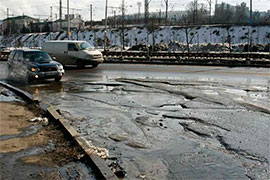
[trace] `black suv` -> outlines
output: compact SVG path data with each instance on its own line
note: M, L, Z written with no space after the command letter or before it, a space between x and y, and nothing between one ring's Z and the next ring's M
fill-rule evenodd
M9 56L8 60L8 64L9 72L20 77L25 77L27 81L37 80L42 79L50 79L54 78L56 82L60 81L65 72L64 71L63 66L59 63L55 61L53 61L49 55L45 52L40 50L26 49L15 49L17 50L13 50Z

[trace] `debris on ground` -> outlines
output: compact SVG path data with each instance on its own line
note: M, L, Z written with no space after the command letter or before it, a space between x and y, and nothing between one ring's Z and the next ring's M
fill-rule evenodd
M100 148L95 146L88 141L86 141L88 147L94 151L92 152L94 152L100 157L103 159L106 159L109 155L109 151L108 150L104 148Z
M46 126L47 124L48 126L49 122L48 118L44 117L45 118L40 117L36 117L28 120L30 121L28 122L39 122Z

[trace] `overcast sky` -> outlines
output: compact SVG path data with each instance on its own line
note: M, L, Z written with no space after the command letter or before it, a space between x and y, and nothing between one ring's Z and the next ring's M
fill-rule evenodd
M59 10L58 8L59 4L59 0L0 0L0 19L3 19L7 17L7 8L9 8L10 14L14 14L16 16L24 14L34 17L39 17L35 15L45 15L40 17L46 19L50 14L50 6L52 6L53 14L53 19L56 19L56 13L59 17ZM89 20L89 5L93 3L93 20L99 20L104 18L105 0L70 0L70 8L77 8L82 10L80 11L75 11L71 10L71 13L75 12L81 14L84 20ZM193 0L169 0L169 10L185 10L188 3ZM137 13L138 9L137 2L142 2L141 12L145 11L144 10L144 0L125 0L127 9L127 13ZM253 10L265 11L270 10L270 0L253 0ZM150 12L156 12L160 9L165 11L165 7L164 0L151 0L150 5ZM222 2L230 3L234 5L239 4L242 2L246 2L248 7L250 0L218 0L219 3ZM120 7L122 0L108 0L109 4L108 5L112 7ZM108 16L112 15L112 10L110 7L108 10ZM67 4L67 0L62 0L63 5L65 8ZM207 0L199 0L199 3L203 3L207 4ZM215 0L212 0L213 5L212 6L214 10L214 6ZM66 13L66 9L63 9L63 13ZM118 9L116 13L121 13Z

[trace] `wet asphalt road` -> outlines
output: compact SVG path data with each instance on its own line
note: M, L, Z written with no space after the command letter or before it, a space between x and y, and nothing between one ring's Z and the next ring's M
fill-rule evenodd
M80 134L97 146L107 148L111 156L118 158L119 162L126 172L128 179L252 179L269 179L269 170L270 152L269 148L270 136L270 70L261 68L237 68L215 67L183 66L124 65L110 64L104 64L95 69L90 68L81 70L69 68L61 84L48 81L31 85L19 85L44 101L57 106ZM5 67L4 63L0 63L1 70Z

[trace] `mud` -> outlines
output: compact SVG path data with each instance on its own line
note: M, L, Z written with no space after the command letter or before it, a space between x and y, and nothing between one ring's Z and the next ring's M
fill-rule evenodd
M1 120L0 132L0 136L7 135L11 135L20 134L21 132L20 128L21 129L24 129L32 124L28 122L28 120L35 117L35 114L29 111L23 106L18 106L18 104L5 102L0 102Z
M0 102L0 116L1 114L0 123L0 156L1 160L0 165L0 178L3 179L66 179L96 179L90 167L85 164L84 154L78 146L71 141L67 139L61 130L56 124L50 123L49 125L45 126L38 123L29 122L30 119L42 115L40 110L29 104L21 102ZM17 172L13 170L17 168ZM6 88L5 91L9 91Z

